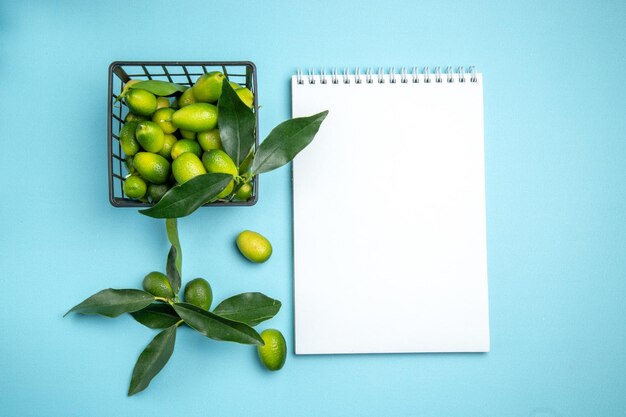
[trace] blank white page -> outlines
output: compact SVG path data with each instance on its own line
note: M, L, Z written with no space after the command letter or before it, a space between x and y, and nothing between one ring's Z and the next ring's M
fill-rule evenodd
M312 85L305 76L301 85L292 77L293 117L306 116L325 110L329 113L312 144L296 157L293 164L295 351L300 354L411 352L489 352L489 338L484 171L482 75L477 74L477 82L459 82L458 74L448 83L445 75L439 84L432 75L428 84L421 74L416 84L409 75L407 83L390 83L387 75L380 84L376 75L371 83L356 83L353 75L346 84L341 75L337 84L321 82L318 75Z

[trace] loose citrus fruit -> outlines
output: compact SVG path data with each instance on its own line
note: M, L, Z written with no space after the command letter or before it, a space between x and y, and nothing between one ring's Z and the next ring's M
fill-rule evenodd
M170 298L174 298L174 293L168 279L166 275L160 272L154 271L149 273L144 277L143 282L143 286L144 290L157 297Z
M245 230L239 234L236 240L237 246L244 257L253 262L260 263L267 261L270 257L272 253L272 246L268 239L256 232Z
M211 305L213 297L211 286L204 278L197 278L188 282L184 290L183 298L185 302L192 304L205 310L209 309Z
M278 371L284 366L286 359L287 349L285 340L281 332L275 329L267 329L260 334L264 342L264 346L257 346L258 354L262 364L270 371Z

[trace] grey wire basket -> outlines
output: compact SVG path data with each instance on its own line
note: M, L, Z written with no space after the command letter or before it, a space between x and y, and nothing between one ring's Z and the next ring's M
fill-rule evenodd
M108 153L108 166L109 200L114 207L149 207L153 204L132 199L126 196L123 191L123 183L128 172L125 162L125 158L119 142L119 134L129 110L123 99L115 103L116 98L122 91L124 83L131 79L146 80L160 80L172 82L191 87L197 78L205 73L213 71L221 71L227 76L229 80L245 86L253 92L254 96L253 112L258 115L258 94L256 72L256 66L251 61L116 61L109 66L108 81L108 127L107 131ZM253 193L248 201L217 201L203 206L253 206L258 200L258 190L259 184L258 175L252 181ZM255 150L259 144L258 121L257 116L255 134Z

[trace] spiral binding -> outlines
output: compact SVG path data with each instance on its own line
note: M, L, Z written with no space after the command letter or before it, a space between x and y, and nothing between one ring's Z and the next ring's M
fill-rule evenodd
M357 67L351 75L347 67L343 69L341 76L335 66L328 75L324 67L317 73L320 84L326 84L330 83L337 84L341 82L348 85L351 81L350 77L352 74L355 84L368 83L386 83L385 74L390 83L394 84L398 82L403 83L420 83L420 72L418 67L412 67L409 74L406 67L401 67L398 75L394 67L389 68L386 74L382 66L374 73L371 67L366 68L365 73L361 74L361 69ZM475 66L470 66L468 69L469 74L466 74L465 68L461 65L455 73L452 66L447 66L443 74L440 67L437 65L432 73L427 65L421 73L424 83L451 83L455 82L454 74L458 75L458 82L461 83L469 82L474 83L478 82ZM310 84L316 84L316 78L315 69L309 68L306 75L298 68L296 75L296 80L298 84L304 84L306 80Z

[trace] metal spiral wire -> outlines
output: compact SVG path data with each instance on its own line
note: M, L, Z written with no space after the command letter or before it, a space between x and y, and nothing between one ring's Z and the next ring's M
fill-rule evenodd
M317 80L322 85L331 84L350 84L352 79L357 84L376 84L374 83L382 84L388 81L390 84L403 83L401 84L414 83L453 83L457 81L461 83L469 82L474 83L478 83L478 78L475 66L470 66L467 72L463 66L459 66L456 70L451 66L445 67L445 72L442 72L441 66L436 66L432 72L428 66L423 67L421 72L418 67L413 66L409 72L406 67L401 67L398 75L394 66L390 67L386 72L383 66L374 71L371 67L366 67L364 72L357 66L351 74L349 68L344 67L341 75L336 67L332 68L328 74L326 68L322 68L317 72L312 68L308 69L306 74L299 68L296 73L296 80L297 84L315 84Z

